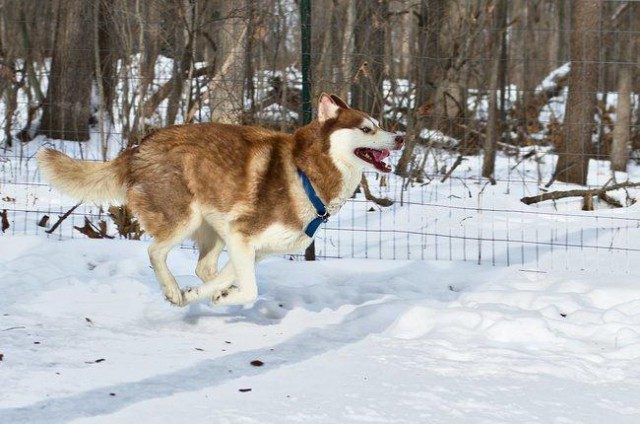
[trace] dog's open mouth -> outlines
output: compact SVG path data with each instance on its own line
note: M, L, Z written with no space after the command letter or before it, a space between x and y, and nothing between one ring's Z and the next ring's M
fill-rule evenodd
M383 149L381 150L369 148L357 148L354 152L355 155L366 162L371 163L378 171L387 173L391 171L391 166L382 161L388 157L390 153L389 149Z

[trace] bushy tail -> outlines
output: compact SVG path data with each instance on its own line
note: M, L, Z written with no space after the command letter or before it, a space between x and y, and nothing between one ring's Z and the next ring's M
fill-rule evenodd
M106 162L97 162L77 160L53 149L41 149L36 156L43 176L50 184L63 193L80 201L87 201L102 204L113 203L117 204L124 203L126 199L126 184L124 180L125 170L121 168L127 165L120 158Z

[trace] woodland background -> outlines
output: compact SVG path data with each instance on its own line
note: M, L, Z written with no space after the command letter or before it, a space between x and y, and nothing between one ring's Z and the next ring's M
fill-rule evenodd
M585 184L588 158L610 158L614 170L624 170L632 152L640 149L636 98L640 9L636 2L587 0L313 0L312 5L312 92L331 91L349 99L352 105L380 118L385 126L408 133L409 142L395 172L416 177L425 170L414 159L414 145L445 147L469 156L485 151L482 175L492 177L495 151L521 145L549 145L560 155L554 176L563 181ZM0 121L4 151L17 143L26 143L39 133L50 138L82 141L89 138L90 128L97 128L106 137L120 137L122 146L135 145L149 129L181 122L212 121L267 125L289 131L300 122L300 36L298 2L291 0L230 1L216 0L64 0L1 0L0 5L0 94L4 106ZM567 89L565 119L540 111ZM606 98L609 92L619 94L613 106Z
M63 423L86 419L107 422L346 422L640 422L638 395L640 384L640 223L639 2L583 0L311 0L311 52L301 52L301 8L310 0L0 0L0 382L0 422ZM393 174L363 173L360 188L316 234L314 253L323 261L305 262L296 254L266 259L257 266L260 296L253 307L221 308L198 304L185 309L171 308L165 301L147 259L148 236L125 207L80 204L53 189L41 176L34 155L49 146L81 160L108 160L155 129L175 123L216 121L255 124L291 131L302 123L302 57L311 58L311 99L323 91L335 93L378 118L386 128L407 133L407 148L392 152ZM201 284L193 273L199 255L187 241L169 255L169 265L182 287Z
M302 58L310 58L311 99L324 91L335 93L380 120L385 128L407 134L407 148L392 155L394 175L364 174L360 186L341 216L324 226L315 247L321 257L441 258L444 247L448 258L510 264L534 259L538 267L540 248L558 255L557 245L580 252L586 248L617 253L622 264L639 251L630 234L640 223L633 207L640 195L639 27L640 4L630 1L568 0L269 0L252 1L190 0L0 0L0 230L13 234L55 234L62 237L145 239L144 231L125 207L101 208L91 204L79 204L60 195L41 179L33 156L44 145L85 160L107 160L140 141L149 131L173 124L210 121L260 125L288 132L303 124ZM311 47L303 52L301 41L304 4L310 4ZM564 262L577 264L570 254Z

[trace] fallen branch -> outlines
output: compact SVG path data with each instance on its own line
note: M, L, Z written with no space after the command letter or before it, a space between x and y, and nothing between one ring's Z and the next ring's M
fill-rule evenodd
M618 200L610 196L604 191L598 194L598 198L615 208L621 208L623 207L622 203Z
M69 217L72 213L81 203L78 203L62 215L60 216L58 220L50 229L45 231L46 233L51 234L59 227L63 221Z
M583 197L588 195L600 197L602 193L604 193L624 188L640 187L640 182L625 182L623 183L615 184L600 188L594 189L578 189L562 191L556 191L544 193L534 196L525 197L521 198L521 202L528 205L548 200L556 200L569 197Z
M457 167L461 164L464 159L464 155L459 155L456 160L453 164L452 166L443 177L440 182L443 183L448 179Z
M364 193L366 199L375 203L380 206L386 207L391 206L394 202L387 198L379 198L373 195L370 190L366 176L363 174L361 178L361 185L363 189Z

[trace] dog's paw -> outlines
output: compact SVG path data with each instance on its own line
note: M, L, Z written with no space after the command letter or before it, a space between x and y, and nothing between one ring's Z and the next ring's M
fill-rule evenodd
M181 290L177 289L178 290L174 290L168 291L164 293L165 297L166 300L170 303L175 306L182 307L186 305L185 299Z
M183 303L188 304L197 301L199 298L199 292L198 287L186 287L181 293Z
M222 300L227 298L230 294L238 291L238 288L235 286L228 286L230 287L223 288L215 291L212 297L212 302L217 305L218 305L222 304Z
M240 305L244 305L253 303L257 298L257 293L250 293L240 290L237 286L232 286L225 289L217 291L213 296L212 302L216 305L223 306Z

